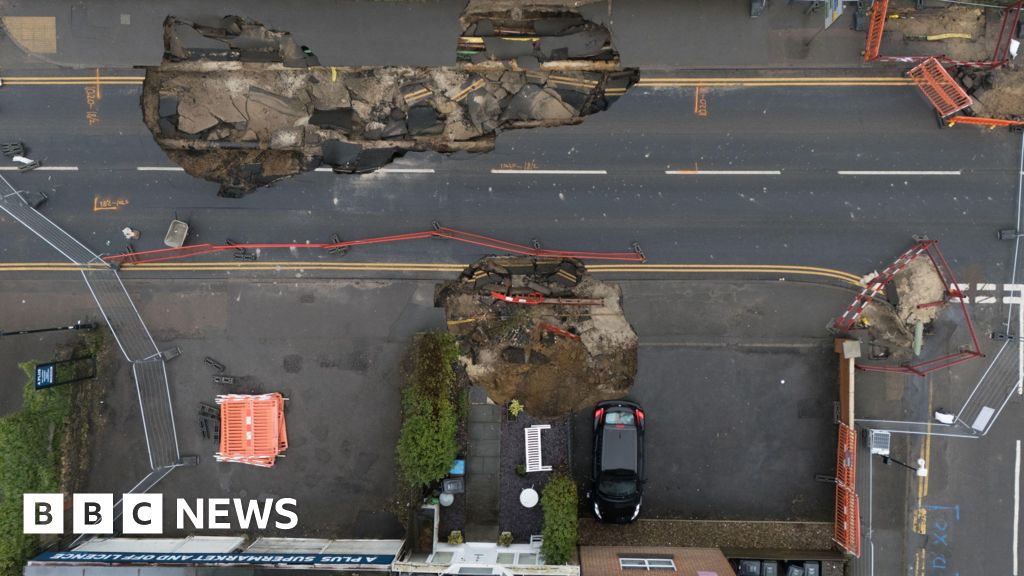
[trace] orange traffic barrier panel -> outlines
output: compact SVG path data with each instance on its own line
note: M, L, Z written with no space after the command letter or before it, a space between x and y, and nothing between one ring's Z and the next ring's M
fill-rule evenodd
M217 461L242 463L265 467L273 466L278 455L286 450L288 446L284 413L284 397L278 393L258 395L220 395L215 399L221 410L221 430L220 451L214 455Z
M879 58L880 47L884 29L888 6L888 0L876 0L872 6L866 47L864 55L864 61L871 61Z
M925 96L932 104L942 118L946 118L959 111L971 105L972 101L965 91L936 59L931 57L909 71L908 75L922 91Z

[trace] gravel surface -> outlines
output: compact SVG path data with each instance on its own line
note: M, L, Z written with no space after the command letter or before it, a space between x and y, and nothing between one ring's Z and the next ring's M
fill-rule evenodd
M539 504L531 509L524 508L518 500L523 488L534 487L540 494L553 472L534 472L522 477L516 474L516 466L525 462L525 446L524 429L535 424L551 424L551 429L542 431L542 464L552 466L554 472L561 470L569 474L568 455L569 427L567 418L552 421L535 419L524 412L513 422L506 421L502 423L500 455L500 477L501 497L499 515L499 527L501 531L511 531L515 543L528 543L531 534L541 534L543 517L542 508Z

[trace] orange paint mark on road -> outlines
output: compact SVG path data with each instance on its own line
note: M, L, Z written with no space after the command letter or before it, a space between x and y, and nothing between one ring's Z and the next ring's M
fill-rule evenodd
M116 211L121 207L129 204L128 199L115 199L103 198L99 196L94 196L93 209L94 212L105 211Z

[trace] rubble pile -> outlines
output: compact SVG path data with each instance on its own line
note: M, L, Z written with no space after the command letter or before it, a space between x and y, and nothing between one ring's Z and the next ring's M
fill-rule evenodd
M959 68L954 76L972 99L972 103L968 114L979 117L1012 120L1024 120L1024 69L1004 67L993 71Z
M914 327L919 322L924 325L926 338L931 331L931 325L945 307L947 292L942 278L929 258L922 256L913 260L893 278L893 282L886 287L886 299L875 299L867 305L862 316L868 330L873 357L902 362L913 359Z
M511 57L505 49L481 52L488 63L434 68L390 67L355 68L321 67L309 50L298 47L288 33L271 30L259 23L234 16L225 17L217 25L200 25L168 17L165 23L165 58L159 67L147 68L142 100L144 120L162 148L189 173L221 184L220 195L236 196L277 180L325 164L337 172L358 173L375 170L407 151L482 152L492 150L499 130L572 124L605 109L639 79L636 69L619 70L606 30L561 10L555 19L529 20L532 27L548 21L556 42L512 42L532 50L530 58ZM573 66L539 67L540 58L574 58ZM473 33L481 33L482 22L509 23L505 20L476 20Z
M566 258L488 257L468 267L458 279L438 286L435 304L444 308L449 331L458 337L463 353L462 361L473 384L484 388L495 402L505 403L517 398L531 415L541 419L563 416L574 410L587 409L597 401L622 397L628 393L636 373L638 339L621 309L621 292L618 286L598 281L588 275L581 261ZM528 299L530 304L506 302L498 296Z
M587 20L579 14L558 6L545 6L532 3L526 6L509 7L497 6L492 2L471 0L461 19L464 32L459 41L458 57L460 61L478 63L496 60L514 60L519 67L525 69L538 69L543 62L580 60L613 62L619 58L611 43L611 32L604 26Z

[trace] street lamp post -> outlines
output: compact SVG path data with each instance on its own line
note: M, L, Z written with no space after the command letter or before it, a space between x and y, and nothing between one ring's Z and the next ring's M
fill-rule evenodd
M883 455L882 460L884 464L894 463L904 467L915 472L918 477L927 477L928 471L926 467L926 462L924 458L919 458L917 461L917 467L909 465L897 459L887 455Z
M68 326L14 331L6 332L0 331L0 337L32 334L58 331L77 330L86 330L91 331L96 329L97 325L94 323L87 323L77 322L76 324Z

